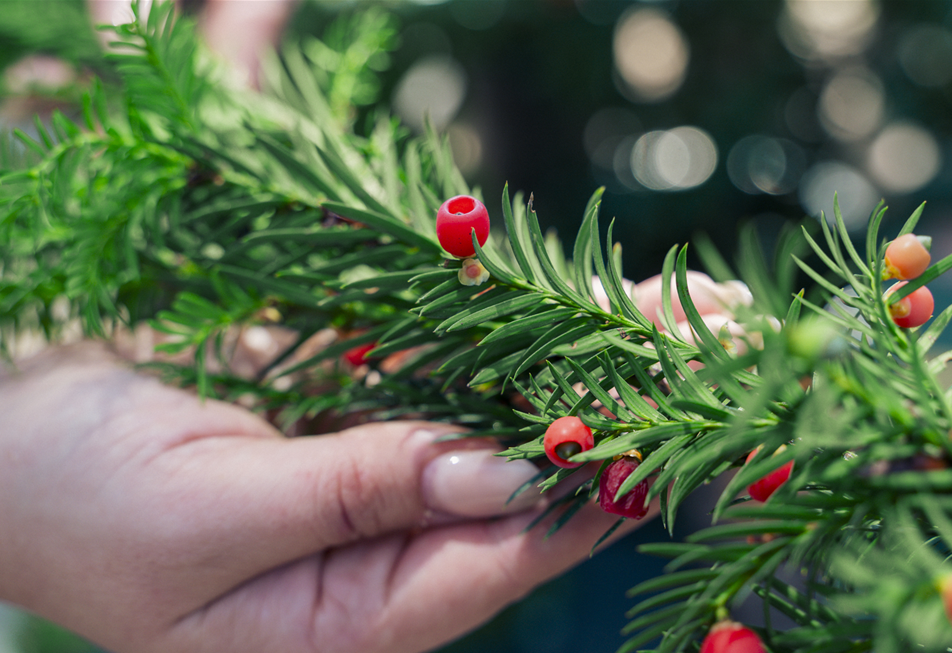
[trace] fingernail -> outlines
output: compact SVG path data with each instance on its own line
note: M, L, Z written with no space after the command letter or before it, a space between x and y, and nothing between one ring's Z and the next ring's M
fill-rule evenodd
M423 486L424 500L428 508L462 517L487 517L516 512L530 508L540 501L538 488L529 487L510 501L513 493L536 476L539 470L527 460L507 461L503 458L493 455L495 451L482 449L453 451L439 456L428 463L423 472Z

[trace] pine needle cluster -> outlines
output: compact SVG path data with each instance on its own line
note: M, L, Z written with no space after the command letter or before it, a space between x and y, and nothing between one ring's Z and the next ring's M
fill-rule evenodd
M647 544L643 550L671 558L665 574L635 587L625 650L695 651L708 629L751 596L763 604L766 625L757 630L770 652L948 651L952 635L941 597L952 539L952 397L937 380L949 357L929 352L952 316L947 308L925 329L901 330L890 318L886 301L894 301L952 267L945 259L884 302L882 205L871 216L864 252L854 247L838 212L816 232L793 229L781 239L772 273L749 234L742 248L740 271L756 301L736 316L748 337L710 332L688 293L687 248L673 247L665 260L661 329L640 312L626 290L619 248L599 228L600 191L592 195L568 260L555 237L544 235L531 203L502 191L503 236L494 232L475 255L491 275L483 286L460 285L459 261L443 253L433 230L437 208L449 196L481 193L469 187L453 163L448 143L433 131L414 138L389 116L378 115L363 135L356 132L353 105L368 102L394 32L388 17L372 12L338 26L331 41L289 46L267 63L267 93L253 97L231 89L196 45L192 25L160 2L146 18L118 28L111 60L122 89L94 85L75 120L59 112L36 124L38 140L17 132L25 151L4 158L0 189L0 344L6 349L18 331L41 328L54 341L65 326L79 319L86 334L105 337L146 320L166 336L163 362L152 363L168 378L204 395L248 404L288 429L339 418L384 419L410 415L461 424L504 443L506 457L545 461L541 436L553 419L575 414L595 432L596 446L573 460L608 463L617 455L637 448L644 461L619 490L619 496L647 478L669 530L688 494L727 474L710 526L682 543ZM297 341L251 379L229 370L231 334L262 324L287 326ZM554 532L598 492L598 474L550 508ZM792 477L763 504L747 499L745 487L792 460ZM580 471L540 465L539 476L519 491L545 491ZM823 297L810 299L790 288L797 266L814 279ZM735 275L711 247L700 247L716 279ZM344 355L360 345L373 345L359 375ZM679 331L672 306L674 289L693 333ZM812 269L796 253L815 253L824 269ZM334 336L315 349L313 338L330 328ZM606 308L592 285L597 276L609 300ZM904 224L903 234L914 230L922 207Z

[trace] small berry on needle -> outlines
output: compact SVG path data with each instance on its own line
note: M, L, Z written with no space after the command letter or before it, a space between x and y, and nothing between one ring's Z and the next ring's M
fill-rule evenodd
M886 247L884 265L882 276L883 280L894 279L907 280L917 278L928 268L931 258L929 251L931 244L931 237L904 234L893 241Z
M792 459L780 467L772 471L762 478L748 486L747 490L752 499L761 502L766 502L775 491L789 479L795 462ZM749 463L763 446L761 445L748 455L746 462ZM773 455L775 455L785 450L786 446L782 445Z
M616 501L615 497L624 482L640 466L640 454L634 450L617 458L604 469L599 480L599 505L605 512L632 519L640 519L647 514L646 498L648 491L648 483L644 480L636 484L631 490Z
M722 621L712 627L702 643L700 653L766 653L763 644L757 635L750 629L739 623L731 621Z
M472 257L476 252L472 242L472 234L475 230L477 241L482 248L488 238L490 226L488 213L484 205L476 198L466 195L461 195L449 199L439 208L436 220L436 232L439 243L446 251L458 258Z
M553 464L563 468L576 468L584 463L571 463L568 459L577 454L592 449L594 445L594 439L591 429L587 426L576 416L565 416L554 421L547 429L543 440L544 448L546 455Z
M890 315L895 323L902 328L914 328L922 325L932 317L934 310L934 297L927 287L922 286L900 300L888 305ZM888 298L891 294L907 283L902 281L890 287L884 294L884 299Z

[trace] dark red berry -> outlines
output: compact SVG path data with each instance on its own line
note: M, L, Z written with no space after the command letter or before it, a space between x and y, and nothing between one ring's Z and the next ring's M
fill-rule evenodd
M932 317L934 310L934 299L932 293L926 287L922 286L903 298L888 306L891 317L896 324L903 328L912 328L920 326L926 322ZM887 298L907 282L901 281L890 287L884 294L884 298Z
M583 463L568 462L568 458L582 452L590 450L594 447L594 440L591 429L587 426L577 416L565 416L554 421L546 431L543 442L546 455L553 464L565 468L573 468L581 466Z
M759 637L750 629L738 623L730 621L722 621L711 628L704 640L701 647L700 653L765 653L765 649Z
M752 484L748 486L747 490L752 499L762 502L766 502L769 497L782 485L789 479L795 462L791 460ZM748 455L746 462L750 462L760 449L760 446ZM774 455L784 450L786 448L783 444Z
M376 345L375 341L372 343L362 344L348 350L343 354L343 358L353 365L358 366L365 363L369 360L368 354Z
M484 245L488 237L490 228L490 222L487 210L479 200L467 195L462 195L448 199L438 210L436 222L436 232L439 243L446 251L458 258L472 257L475 253L472 241L471 233L475 230L477 240L480 246Z
M615 497L619 489L627 478L639 467L640 463L636 457L625 455L609 464L603 471L599 481L599 505L605 512L632 519L641 519L647 512L646 499L648 491L648 481L642 481L636 484L634 488L616 501Z

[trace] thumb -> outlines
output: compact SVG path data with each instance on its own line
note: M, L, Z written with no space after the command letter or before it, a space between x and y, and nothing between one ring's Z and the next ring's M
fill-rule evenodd
M538 469L526 460L507 462L494 454L497 448L482 439L436 442L439 438L452 432L450 427L418 422L394 422L364 424L333 435L295 439L259 438L224 438L214 447L202 447L206 462L190 460L190 468L201 470L202 478L242 479L216 486L226 494L210 494L207 509L196 511L203 516L194 537L218 543L252 567L268 568L327 548L396 531L465 518L483 518L523 510L539 502L538 490L531 487L507 505L510 495L537 476Z

